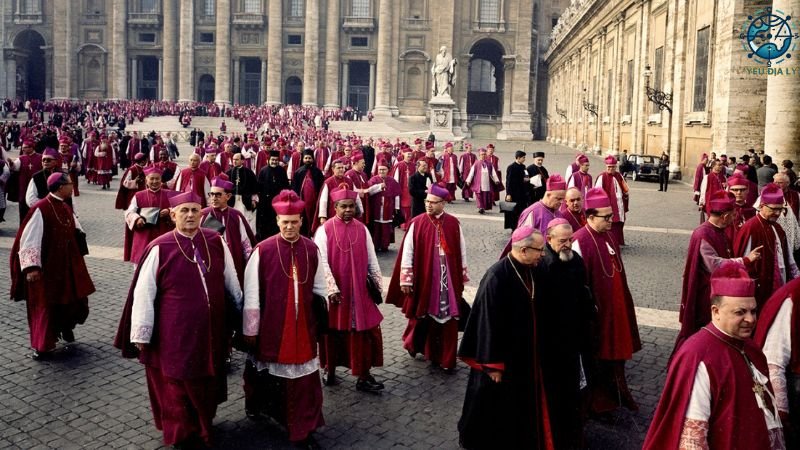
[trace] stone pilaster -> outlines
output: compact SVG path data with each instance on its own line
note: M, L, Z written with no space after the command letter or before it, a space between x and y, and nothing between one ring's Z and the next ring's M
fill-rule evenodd
M111 64L111 97L118 99L124 99L128 98L127 91L128 87L127 68L127 62L126 25L127 7L126 0L113 0L112 21L112 45ZM131 83L135 83L135 78L131 78Z
M178 26L179 16L177 13L177 0L162 0L163 13L162 54L163 63L162 68L162 99L166 101L176 100L176 86L178 67Z
M230 0L217 0L216 8L216 37L215 60L215 103L229 105L230 103L230 84L231 72L230 68L231 64L230 36L231 20Z
M531 50L532 35L530 26L518 26L516 35L515 52L516 56L513 61L509 58L506 62L506 66L513 70L510 74L506 71L506 79L511 78L512 84L511 88L512 94L510 101L510 111L504 112L501 129L497 135L497 139L516 139L533 140L533 135L531 128L532 122L529 108L530 104L531 60L532 48ZM518 24L532 24L532 9L529 2L516 2L512 5L516 9L513 13Z
M267 88L266 84L267 74L267 64L266 59L262 58L261 61L260 84L260 97L259 102L263 104L266 100L266 96Z
M639 52L635 55L634 73L627 75L634 77L635 95L631 113L635 135L635 139L632 148L636 153L647 154L645 134L649 113L649 101L645 92L643 72L649 53L650 40L649 27L650 0L641 0L640 11L640 28L639 39L640 45Z
M668 150L670 161L670 171L673 178L680 178L681 165L692 166L693 161L682 162L683 134L682 118L684 113L684 104L683 100L685 93L686 37L682 30L686 28L687 16L686 6L684 0L670 0L667 15L675 20L675 25L667 27L666 44L665 78L664 90L673 94L673 99L671 107L672 112L668 117Z
M621 128L620 121L622 114L621 101L622 103L622 69L623 65L622 61L623 57L622 46L623 31L625 19L624 12L616 17L614 22L615 34L612 64L612 75L613 79L612 86L612 107L610 116L611 134L611 142L608 151L612 153L620 150L620 136Z
M376 79L375 81L376 73L376 61L370 59L369 64L369 72L370 76L369 83L369 92L368 109L370 110L374 109L375 105L375 99Z
M302 92L302 104L305 106L318 106L318 81L319 59L319 28L320 19L319 14L320 4L320 0L306 0L305 34L304 59L304 68Z
M341 105L343 107L347 106L348 102L349 77L349 61L342 61L341 66L342 74Z
M53 45L59 47L58 51L54 51L53 71L52 78L53 76L54 98L68 98L68 87L69 79L67 73L67 56L72 49L69 46L66 31L68 2L54 2L53 7ZM16 96L16 92L11 92L8 97L13 98Z
M194 34L194 0L180 0L180 55L178 97L179 101L186 102L195 100L194 75L194 50L193 46Z
M274 105L282 103L282 57L283 41L282 20L283 0L269 0L268 34L267 57L267 72L266 103L270 105Z
M324 84L325 88L324 107L334 109L339 107L339 66L340 44L340 0L327 0L328 5L327 12L326 39L325 76Z
M775 75L769 76L766 101L766 123L764 141L764 149L766 153L772 155L774 160L790 159L797 162L800 155L800 105L796 102L800 95L800 83L797 78L800 73L800 63L798 59L800 55L793 53L791 58L785 58L783 62L774 66L773 69L781 69L785 75L781 76ZM794 17L800 13L800 0L773 0L773 10L780 10L792 16L792 31L797 32L798 20Z
M389 116L393 115L390 106L390 85L392 66L395 65L391 59L392 49L391 34L392 12L392 4L391 0L380 0L378 14L377 70L376 73L376 94L374 114L378 116ZM452 48L447 50L452 52Z

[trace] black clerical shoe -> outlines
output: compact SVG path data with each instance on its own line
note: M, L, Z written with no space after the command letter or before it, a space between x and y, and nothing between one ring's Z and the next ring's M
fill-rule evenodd
M441 369L444 374L450 375L454 374L456 369L454 368L446 368L442 367Z
M485 210L481 208L478 212L482 215L485 214Z
M359 379L356 384L356 389L359 391L376 394L378 395L383 388L376 383L374 383L367 379Z
M75 341L74 331L70 330L65 330L61 332L61 336L64 341L68 343L71 343Z
M50 359L52 357L53 351L46 351L40 352L36 350L33 350L31 354L29 356L30 358L36 361L42 361Z
M365 379L369 382L377 386L381 390L385 388L385 387L384 383L377 381L370 373Z
M293 447L302 449L315 450L322 448L313 436L309 435L307 438L301 441L292 442Z

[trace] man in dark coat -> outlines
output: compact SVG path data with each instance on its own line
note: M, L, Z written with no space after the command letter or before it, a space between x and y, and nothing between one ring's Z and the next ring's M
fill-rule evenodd
M279 152L273 149L270 153L269 162L267 166L262 168L258 176L259 198L256 221L257 235L257 240L260 241L265 239L278 233L279 229L276 220L276 215L272 205L272 200L281 190L289 188L289 181L285 170L279 166Z
M517 230L512 237L512 252L487 270L480 283L466 327L458 355L471 368L461 417L458 424L460 445L467 449L508 448L554 449L538 349L536 343L536 329L538 320L534 307L534 292L539 288L535 285L533 268L539 261L545 246L544 239L539 231L527 226Z
M412 200L411 217L407 217L406 220L409 221L414 217L425 212L425 208L424 201L427 194L428 188L433 182L430 175L427 171L428 167L427 162L423 160L417 161L417 171L409 177L408 187Z
M518 151L515 154L515 160L507 169L506 196L505 201L510 202L516 202L513 211L505 213L504 229L515 229L521 212L530 206L530 178L524 164L526 156L524 151Z
M314 215L325 178L323 172L316 166L314 158L314 151L306 148L303 152L301 167L296 171L292 179L292 190L298 194L304 203L304 207L303 218L301 226L301 234L310 238L312 226L315 221Z
M533 152L533 164L527 167L527 171L533 187L531 197L531 203L535 203L543 198L546 191L547 181L549 177L548 171L543 165L543 161L545 156L544 152Z
M257 177L252 171L243 165L243 157L240 153L234 155L232 159L233 165L226 173L228 179L234 186L231 197L228 201L228 206L239 209L235 204L240 200L246 211L239 210L243 213L253 211L258 203L253 201L258 198L259 189Z

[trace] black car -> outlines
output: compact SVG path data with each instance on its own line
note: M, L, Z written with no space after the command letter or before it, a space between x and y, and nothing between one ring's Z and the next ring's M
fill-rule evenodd
M658 178L658 170L659 158L649 155L631 155L627 158L632 164L632 179L635 181L644 178Z

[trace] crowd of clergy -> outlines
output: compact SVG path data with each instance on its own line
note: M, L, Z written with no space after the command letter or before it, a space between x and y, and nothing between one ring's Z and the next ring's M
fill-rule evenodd
M544 168L545 154L517 151L504 173L492 145L474 151L470 143L365 139L327 129L328 121L342 119L341 112L296 106L249 106L181 105L162 102L34 104L27 124L2 124L2 212L6 198L19 204L21 222L11 255L12 299L26 301L33 359L48 359L60 342L73 343L75 326L87 320L93 284L84 260L89 248L71 201L83 183L110 190L114 175L119 177L116 205L124 219L124 258L136 267L115 341L125 357L136 357L144 366L155 426L163 432L164 444L187 448L211 446L216 407L227 398L226 372L234 347L247 354L244 372L245 414L256 421L268 416L285 426L289 441L302 448L316 448L313 432L323 425L323 387L342 383L337 367L348 368L358 391L378 395L386 388L370 371L383 365L382 312L377 306L384 302L399 307L408 321L400 343L413 359L420 355L442 373L453 373L459 358L471 369L462 414L458 426L461 447L585 448L583 429L586 419L610 420L618 408L639 409L626 381L625 365L642 346L622 255L630 189L614 155L602 158L603 171L592 177L590 156L579 153L561 176ZM800 289L796 259L800 245L799 196L790 161L780 171L767 156L749 153L740 164L705 156L697 168L694 199L703 221L691 236L680 307L681 328L670 360L665 388L645 443L646 448L790 448L797 444L800 360L794 296ZM512 234L498 261L483 273L472 305L462 297L469 278L465 237L458 220L444 209L459 198L484 214L498 205ZM150 115L179 115L181 125L198 112L244 123L247 133L228 133L224 120L219 130L192 130L188 166L179 168L174 137L123 131L119 120L139 121ZM386 289L377 256L395 245L397 257ZM9 158L5 151L19 147L19 157Z

